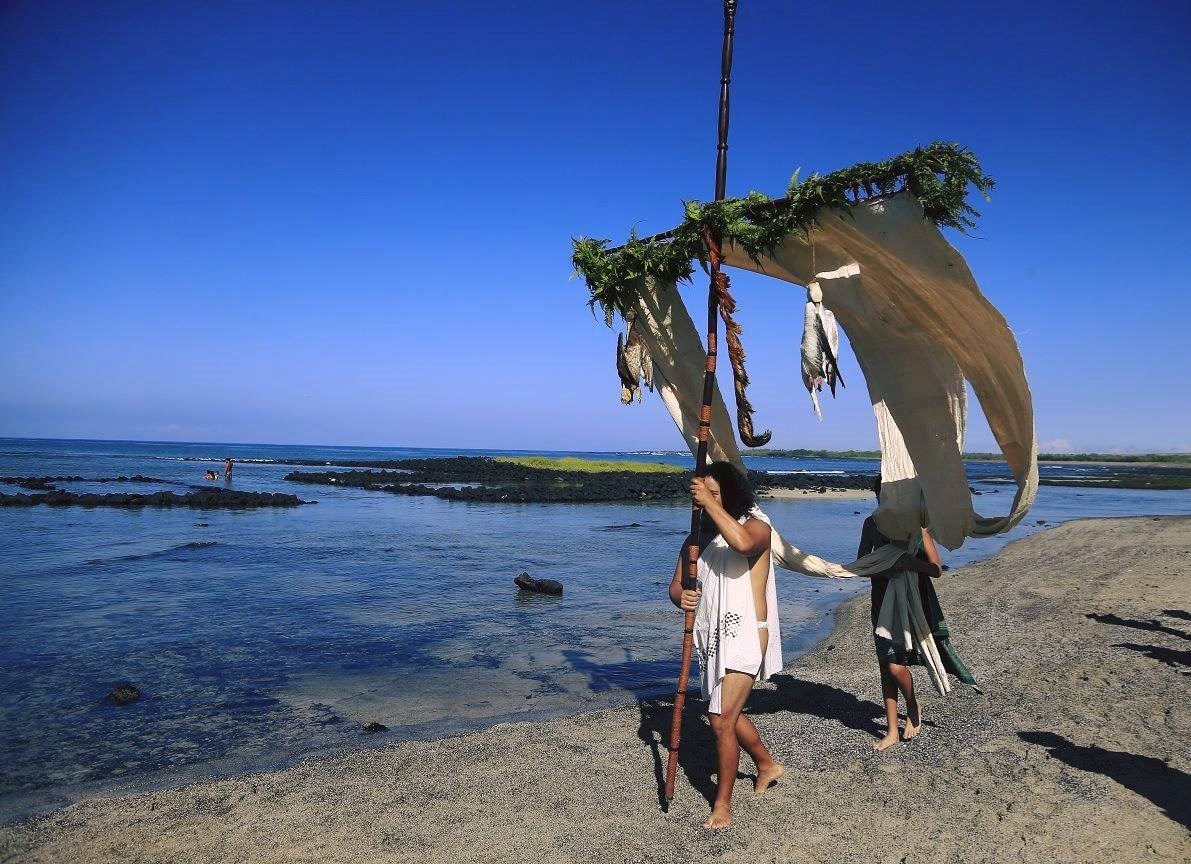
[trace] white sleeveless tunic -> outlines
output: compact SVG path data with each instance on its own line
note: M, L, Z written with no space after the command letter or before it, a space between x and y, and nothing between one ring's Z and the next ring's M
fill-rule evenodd
M721 713L721 683L726 671L742 671L764 681L782 668L781 639L779 625L774 566L770 554L765 592L767 610L768 644L763 657L759 644L757 620L747 558L734 551L721 536L717 536L701 553L698 563L698 577L703 591L696 612L694 642L700 665L702 697L709 701L709 713ZM757 507L739 520L742 524L751 516L771 525L769 519Z

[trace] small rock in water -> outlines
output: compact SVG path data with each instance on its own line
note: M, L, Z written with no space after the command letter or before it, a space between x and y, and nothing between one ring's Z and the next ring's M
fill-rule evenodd
M367 734L372 734L387 731L389 727L377 721L371 721L363 725L363 732Z
M514 579L514 583L523 590L557 596L563 594L563 585L559 581L548 579L536 579L523 572Z
M123 706L128 705L139 699L141 695L139 690L132 682L120 682L109 692L105 698L110 702L116 705Z
M1037 526L1038 525L1046 525L1048 520L1040 519L1036 521Z

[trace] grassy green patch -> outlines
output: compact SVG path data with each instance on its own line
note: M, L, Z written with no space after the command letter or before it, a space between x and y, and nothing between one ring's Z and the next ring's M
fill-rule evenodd
M686 471L683 467L662 463L584 459L577 457L550 458L544 457L495 457L495 461L517 464L533 469L591 473L623 472L640 473L663 473L680 474Z

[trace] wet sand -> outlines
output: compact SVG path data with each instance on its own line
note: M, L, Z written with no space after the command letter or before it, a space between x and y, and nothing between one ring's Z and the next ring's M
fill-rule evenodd
M778 862L1093 862L1184 861L1191 857L1191 612L1191 518L1075 521L1017 542L992 559L946 574L937 585L958 649L984 687L984 695L960 688L943 700L918 673L927 724L918 738L878 755L872 751L881 712L865 594L841 607L833 636L752 695L751 714L787 774L770 793L754 799L747 779L736 784L736 822L726 833L701 830L713 786L709 729L691 700L676 799L664 814L658 796L670 713L667 699L540 723L512 724L440 741L405 743L298 765L284 771L141 795L93 799L28 823L0 829L0 858L6 861L296 862Z

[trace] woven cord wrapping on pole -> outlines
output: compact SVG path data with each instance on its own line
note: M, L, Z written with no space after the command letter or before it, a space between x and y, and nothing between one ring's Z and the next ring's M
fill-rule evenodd
M707 353L699 423L695 473L696 479L705 476L715 380L718 320L721 291L727 292L726 278L720 273L721 257L719 239L705 232L711 275L708 298ZM716 161L715 200L722 200L726 194L727 146L729 119L729 93L735 17L738 0L724 0L724 28L721 62L721 84L719 100L717 157ZM693 649L694 611L685 611L680 673L674 701L665 785L665 799L667 803L673 799L682 725L682 716L685 705L691 657ZM684 590L693 590L697 585L698 560L701 551L698 545L703 511L699 505L692 503L691 542L687 550L686 568L682 580Z

